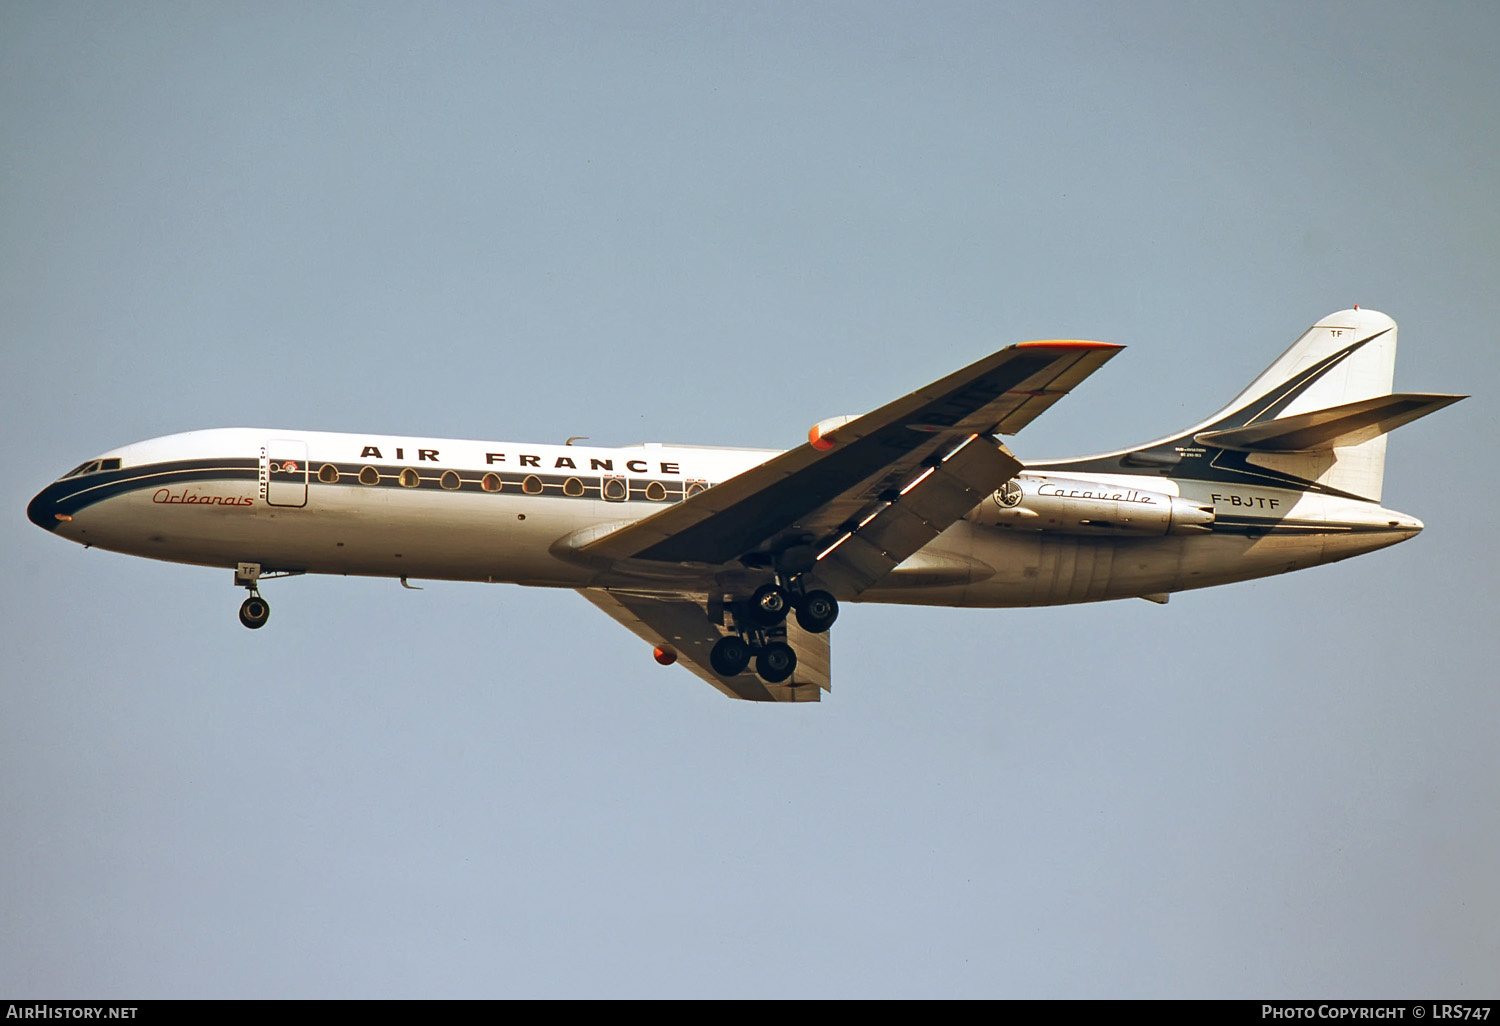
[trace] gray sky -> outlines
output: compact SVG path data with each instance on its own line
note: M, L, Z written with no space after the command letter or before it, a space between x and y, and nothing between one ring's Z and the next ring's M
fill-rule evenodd
M1493 4L91 4L15 2L0 6L0 421L5 442L0 490L0 993L46 996L1494 996L1500 989L1500 784L1495 481L1482 448L1498 435L1495 290L1500 268L1500 10ZM1037 610L847 609L834 633L835 689L819 707L730 702L570 594L499 586L301 578L265 588L276 613L263 632L240 628L230 574L81 550L29 525L24 503L67 468L112 445L192 428L242 424L513 440L794 446L817 419L867 410L1012 341L1075 336L1127 343L1128 351L1012 442L1021 458L1087 453L1156 437L1219 407L1319 316L1359 302L1401 323L1397 389L1476 394L1393 437L1384 499L1429 525L1416 541L1341 565L1172 599Z

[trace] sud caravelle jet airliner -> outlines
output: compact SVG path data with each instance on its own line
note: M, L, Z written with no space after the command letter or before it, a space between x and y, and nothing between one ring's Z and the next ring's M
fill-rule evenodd
M1170 593L1272 575L1359 555L1411 538L1423 523L1380 506L1387 432L1465 397L1391 392L1398 329L1389 316L1355 307L1323 318L1222 410L1197 425L1145 445L1081 458L1024 463L994 436L1018 432L1117 353L1121 346L1091 341L1032 341L1013 345L863 416L833 418L814 425L805 444L786 452L649 444L612 449L240 428L194 431L126 445L86 461L37 495L27 509L35 524L78 543L156 559L234 569L234 583L250 591L239 612L245 627L262 628L270 614L259 581L308 573L481 581L572 588L652 645L659 663L683 662L728 696L761 701L816 701L830 686L829 632L844 601L869 601L981 607L1033 606L1137 597L1165 603Z

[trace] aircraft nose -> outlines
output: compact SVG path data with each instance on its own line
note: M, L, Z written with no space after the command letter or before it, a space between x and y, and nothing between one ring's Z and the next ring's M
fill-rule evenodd
M58 518L64 514L59 513L58 488L53 484L36 495L27 506L27 517L36 525L53 532L63 521Z

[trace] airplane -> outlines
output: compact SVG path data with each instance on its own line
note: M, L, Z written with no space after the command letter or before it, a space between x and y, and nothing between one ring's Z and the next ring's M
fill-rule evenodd
M87 460L41 491L27 507L32 523L76 543L154 559L233 569L235 585L249 590L238 615L246 628L262 628L270 615L259 582L306 573L471 581L571 588L646 641L664 666L678 661L729 697L758 701L815 702L831 687L830 631L844 602L877 602L976 607L1020 607L1135 598L1165 603L1172 593L1294 571L1380 549L1415 536L1424 524L1380 505L1388 432L1467 396L1392 392L1397 327L1387 315L1354 307L1322 318L1224 408L1196 425L1143 445L1077 458L1022 462L997 436L1015 434L1124 348L1084 339L1016 343L862 416L840 416L815 423L806 443L786 452L647 443L619 448L529 444L246 428L200 430L129 444Z

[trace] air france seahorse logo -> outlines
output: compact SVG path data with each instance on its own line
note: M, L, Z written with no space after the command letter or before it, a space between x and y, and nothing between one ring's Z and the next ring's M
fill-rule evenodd
M1010 479L993 495L997 504L1003 508L1012 508L1019 504L1025 496L1018 480Z

